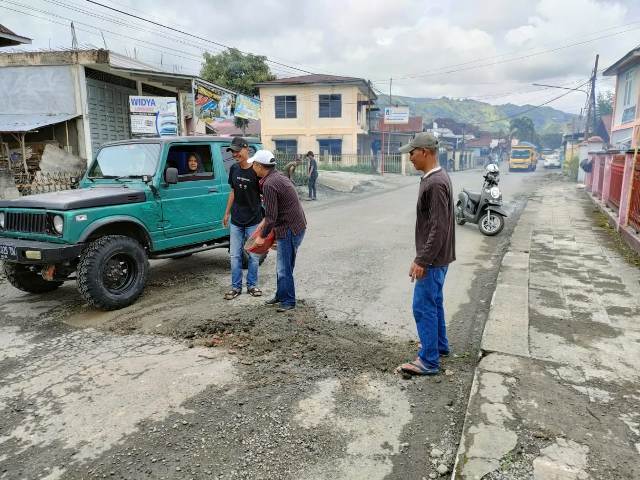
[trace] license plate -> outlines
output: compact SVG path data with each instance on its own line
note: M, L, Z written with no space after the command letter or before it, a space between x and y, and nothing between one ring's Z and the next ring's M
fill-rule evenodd
M16 247L12 246L4 245L0 244L0 260L16 260L17 258L17 254Z

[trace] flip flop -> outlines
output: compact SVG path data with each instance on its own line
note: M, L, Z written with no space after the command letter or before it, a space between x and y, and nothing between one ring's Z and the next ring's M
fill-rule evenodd
M404 364L398 367L400 371L411 375L420 376L427 376L436 375L441 372L439 368L430 368L423 365L418 359Z

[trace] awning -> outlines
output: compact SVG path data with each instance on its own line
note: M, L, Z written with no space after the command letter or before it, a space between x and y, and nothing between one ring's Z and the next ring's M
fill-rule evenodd
M0 133L11 133L28 132L42 127L59 123L78 117L78 114L0 114Z

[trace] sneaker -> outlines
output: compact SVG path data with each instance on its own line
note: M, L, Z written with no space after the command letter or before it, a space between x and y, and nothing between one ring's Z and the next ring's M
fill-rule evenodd
M450 356L450 351L445 351L447 352L439 352L439 356L441 357L445 357L445 358Z
M280 303L280 301L276 298L278 297L274 297L269 300L265 301L265 305L267 305L272 306Z
M281 305L276 311L280 313L281 313L293 310L295 309L295 305Z

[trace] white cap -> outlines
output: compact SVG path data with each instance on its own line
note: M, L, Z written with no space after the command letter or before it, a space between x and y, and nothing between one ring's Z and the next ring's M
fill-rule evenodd
M276 161L272 152L267 150L258 150L252 157L248 159L248 164L252 164L256 162L263 165L275 165Z

